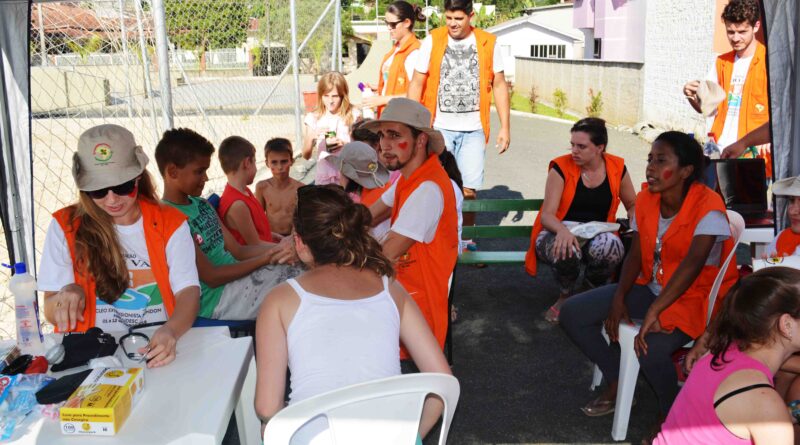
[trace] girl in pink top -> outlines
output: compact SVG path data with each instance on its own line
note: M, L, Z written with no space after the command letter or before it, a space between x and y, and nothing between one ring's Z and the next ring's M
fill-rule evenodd
M793 353L800 351L800 270L781 267L763 269L745 278L726 297L721 310L709 331L708 345L710 353L696 362L685 385L679 394L653 444L658 445L685 444L793 444L793 429L790 414L782 398L773 388L773 376Z

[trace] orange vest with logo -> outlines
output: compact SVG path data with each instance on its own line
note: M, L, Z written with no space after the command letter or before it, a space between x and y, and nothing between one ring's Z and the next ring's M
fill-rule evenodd
M800 234L795 234L789 227L780 232L777 238L776 244L777 256L788 256L794 254L800 244ZM772 252L766 252L769 254Z
M554 159L549 163L548 172L556 163L564 175L564 186L558 208L555 215L560 221L567 214L574 198L577 187L581 177L580 167L573 161L571 155L567 154ZM619 195L623 173L625 169L624 158L606 153L603 155L606 167L606 175L609 181L612 198L606 222L615 222L617 211L620 201ZM537 258L535 248L537 237L543 229L541 221L541 212L538 212L531 234L530 245L525 257L525 269L531 276L536 276L537 270Z
M405 62L408 56L414 51L420 49L421 43L413 33L405 41L401 43L396 53L394 46L383 58L379 66L381 71L379 76L378 89L379 94L384 91L384 84L387 90L383 94L387 96L402 95L404 96L408 89L409 81L405 68ZM383 68L386 61L395 54L389 69L387 81L384 83ZM378 107L377 114L379 118L384 106Z
M171 289L169 278L169 270L166 257L166 246L172 234L188 219L183 213L176 209L165 205L157 204L145 199L138 199L138 203L142 213L144 233L151 269L162 297L164 306L168 316L172 314L175 304L175 299ZM96 309L95 280L86 269L86 264L76 258L76 233L80 224L80 220L73 217L75 206L70 206L55 212L53 216L63 230L72 260L75 283L82 288L86 296L83 322L78 321L72 332L84 332L95 325Z
M743 88L737 135L737 140L770 120L766 52L765 46L759 42L756 42L756 50L749 67ZM716 60L716 70L719 83L729 96L732 92L730 84L736 55L734 50L719 56ZM728 102L727 97L719 105L711 130L717 140L721 137L723 131L728 110ZM765 159L768 178L772 176L772 157L769 149L759 149L759 156Z
M412 297L420 309L440 346L443 347L448 326L449 315L448 300L448 284L456 263L458 252L458 239L457 216L454 192L450 180L436 155L432 155L408 178L400 177L396 184L394 205L392 209L391 222L395 222L406 201L417 188L425 181L432 181L441 189L443 197L443 208L433 240L429 243L417 242L403 255L397 261L395 265L397 279ZM401 358L409 358L404 348L401 351Z
M663 236L661 244L661 266L656 275L656 280L663 288L668 283L682 261L688 254L696 226L710 211L719 211L726 215L726 209L721 197L715 192L702 184L695 182L690 188L677 215ZM660 314L659 319L662 329L671 330L676 328L693 338L697 338L705 331L710 291L722 263L734 247L731 237L724 241L719 265L704 265L692 284L681 296ZM651 280L654 262L654 257L660 212L660 194L649 192L646 188L637 195L635 216L640 241L641 257L641 272L635 283L646 286ZM725 275L717 297L714 312L716 312L730 287L736 282L738 275L734 258Z
M492 99L491 95L494 76L493 64L496 36L478 28L471 28L475 36L479 70L479 105L480 117L486 141L488 143L490 130L490 110ZM445 26L431 31L432 47L427 79L421 97L421 103L431 112L432 124L435 120L442 63L448 43L448 31Z
M382 187L370 189L364 188L361 193L361 204L362 204L369 208L373 204L391 187L392 183L390 181Z

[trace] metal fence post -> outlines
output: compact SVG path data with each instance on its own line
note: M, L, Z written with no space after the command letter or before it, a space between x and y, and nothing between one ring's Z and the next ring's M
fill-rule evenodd
M343 41L341 21L341 0L336 0L335 13L336 41L335 39L334 43L336 54L337 71L342 72L342 49Z
M291 37L291 56L294 82L295 102L295 147L302 147L303 142L302 129L302 107L301 109L302 98L300 86L297 38L296 0L290 0L290 15Z
M139 42L141 51L145 83L151 110L152 129L154 141L153 141L154 147L159 142L159 133L154 102L152 85L150 77L149 59L145 42L142 20L142 7L140 1L142 0L134 0L135 11L139 36Z
M122 49L125 60L125 74L126 96L125 101L128 118L133 118L132 101L130 67L130 62L127 41L128 38L124 12L124 0L118 0L119 16L120 20L121 40Z
M153 0L153 10L154 28L156 40L158 59L160 87L160 93L162 105L162 117L165 131L173 128L173 113L170 74L169 53L164 4L164 0Z

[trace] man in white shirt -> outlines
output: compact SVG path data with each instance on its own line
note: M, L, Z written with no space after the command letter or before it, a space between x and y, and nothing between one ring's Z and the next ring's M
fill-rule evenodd
M760 8L758 0L732 0L724 9L722 15L728 40L732 48L731 52L719 56L706 79L717 82L726 92L726 97L709 118L714 120L710 129L722 151L721 158L754 157L764 157L768 165L768 176L771 176L769 146L750 153L746 152L748 146L744 144L743 137L769 121L769 105L767 91L766 56L765 47L754 38L760 27ZM700 113L701 109L697 94L700 81L695 80L687 83L684 87L684 93L691 106Z
M390 101L378 120L368 122L364 127L379 134L384 165L390 170L399 170L403 175L369 208L373 216L373 226L391 216L391 228L382 244L384 254L395 263L396 278L415 300L439 343L443 347L449 321L448 284L457 259L458 231L456 200L451 182L438 157L445 145L442 134L430 127L431 114L418 102L405 98L395 98ZM409 358L403 348L400 358Z
M424 39L420 48L414 75L408 90L408 98L420 101L433 115L433 127L442 133L446 142L447 149L455 155L463 181L465 199L475 199L476 190L483 186L485 149L490 133L489 113L493 95L501 126L495 143L499 153L505 152L510 142L510 104L508 88L504 75L503 57L496 49L495 36L482 30L471 26L470 21L474 14L471 0L444 0L446 27L435 29ZM474 225L474 213L464 214L464 225Z

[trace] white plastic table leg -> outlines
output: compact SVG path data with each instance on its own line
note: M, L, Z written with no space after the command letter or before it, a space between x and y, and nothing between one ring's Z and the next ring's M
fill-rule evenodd
M615 411L612 428L612 438L617 441L625 440L627 432L632 403L640 366L633 347L634 340L639 331L639 327L621 323L619 327L619 340L621 352L620 369Z
M254 403L256 380L256 368L255 357L252 357L248 369L247 374L243 383L240 396L235 408L235 415L239 437L240 444L245 445L261 445L261 424L256 415Z

